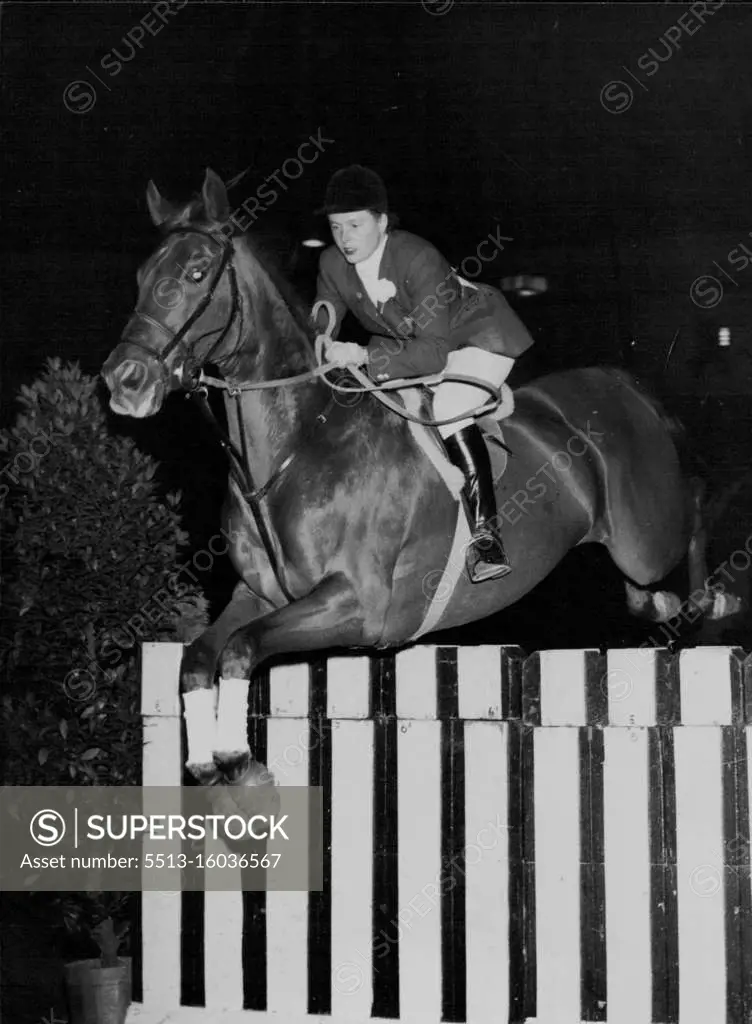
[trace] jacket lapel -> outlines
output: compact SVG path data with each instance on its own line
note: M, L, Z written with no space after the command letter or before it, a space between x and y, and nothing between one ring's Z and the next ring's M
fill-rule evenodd
M371 299L354 265L347 263L350 286L358 303L362 308L364 313L377 323L386 324L387 322L376 305ZM392 238L389 233L380 261L377 278L383 277L386 260Z
M353 264L344 261L347 286L353 305L360 313L374 324L374 333L387 333L392 334L404 318L399 301L399 283L394 276L394 238L389 233L379 266L378 279L386 277L394 282L397 289L397 295L385 304L385 311L381 312L368 294Z
M399 270L397 266L397 242L390 232L383 254L379 270L379 277L388 279L394 283L397 293L385 303L383 312L378 314L381 322L386 325L390 334L402 337L404 333L405 321L408 316L409 304L402 291Z

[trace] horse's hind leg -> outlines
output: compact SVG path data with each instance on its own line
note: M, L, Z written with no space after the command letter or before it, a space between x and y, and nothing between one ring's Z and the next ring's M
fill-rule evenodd
M705 614L714 605L714 596L706 590L707 571L707 530L704 514L704 506L706 489L704 481L694 476L689 482L688 499L690 511L691 533L687 548L687 561L689 592L688 602L692 610L686 609L688 622L694 621L698 614ZM672 618L681 620L683 603L678 594L665 590L642 590L627 582L626 587L629 610L636 616L655 622L668 623Z
M237 586L229 603L213 624L185 649L181 666L181 692L184 708L188 750L186 767L202 786L222 781L222 774L214 761L214 753L218 748L225 752L224 759L230 767L234 759L248 764L247 715L243 713L243 698L247 703L247 693L240 694L234 680L220 680L218 706L215 710L214 678L220 655L229 637L239 629L267 613L272 606L252 592L241 582Z
M694 514L693 532L688 551L688 564L690 601L704 614L714 605L714 599L707 589L708 570L707 555L708 533L704 515L706 489L705 482L695 477L692 481L693 510Z
M707 560L709 510L705 505L705 486L703 481L696 480L695 509L696 513L695 528L689 550L689 567L690 601L704 615L711 620L720 620L739 613L742 608L742 600L738 594L727 592L725 585L721 582L716 582L709 586L709 573ZM723 496L721 502L716 501L715 520L729 500Z
M678 616L682 607L682 599L672 591L643 589L665 578L688 556L690 544L698 528L699 498L682 476L674 459L668 457L661 470L661 460L657 458L655 464L640 481L639 489L622 493L625 500L618 507L613 503L610 537L606 543L614 561L631 582L625 584L629 611L637 617L656 622L666 622Z

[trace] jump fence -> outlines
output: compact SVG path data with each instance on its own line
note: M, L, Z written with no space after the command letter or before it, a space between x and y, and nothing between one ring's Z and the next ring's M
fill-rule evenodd
M248 730L253 753L273 770L278 784L324 787L324 891L143 893L141 915L142 1002L132 1004L128 1022L224 1022L228 1024L376 1024L383 1021L568 1024L741 1024L752 1021L752 877L750 866L752 659L736 648L691 648L673 656L664 650L556 650L527 655L517 647L414 647L392 656L354 656L272 667L253 690ZM178 689L179 643L143 646L144 785L183 785L182 723Z

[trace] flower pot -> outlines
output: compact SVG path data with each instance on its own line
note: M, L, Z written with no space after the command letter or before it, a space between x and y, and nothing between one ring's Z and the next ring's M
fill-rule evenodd
M127 1011L131 1001L131 957L120 957L118 966L102 968L100 958L75 961L66 965L64 970L69 1009L69 1024L125 1024Z

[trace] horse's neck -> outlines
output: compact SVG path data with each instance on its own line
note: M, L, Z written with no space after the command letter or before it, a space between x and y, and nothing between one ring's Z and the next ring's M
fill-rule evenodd
M321 385L315 382L243 391L239 398L227 395L225 399L228 427L231 439L238 450L245 452L257 487L264 484L283 458L289 453L309 416L315 416L321 401ZM271 308L261 313L258 322L267 321L264 331L257 327L255 341L259 346L248 362L241 360L239 371L232 375L239 381L259 381L284 380L311 369L313 365L308 340L285 307L276 306L279 323L270 329L265 313L272 317Z

